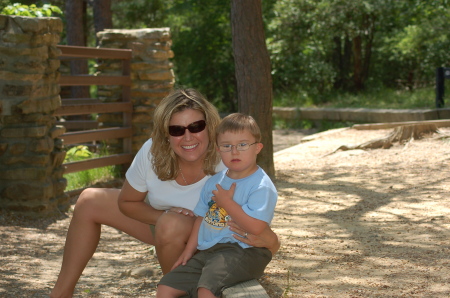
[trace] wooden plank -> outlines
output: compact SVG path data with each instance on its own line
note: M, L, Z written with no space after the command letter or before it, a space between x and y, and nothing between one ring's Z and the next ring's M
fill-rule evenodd
M98 122L95 120L72 120L68 121L56 121L56 124L64 126L67 130L81 130L94 129L98 128Z
M113 139L122 138L126 138L132 136L132 127L126 127L124 128L109 128L93 130L72 132L65 133L59 137L63 139L65 145L75 144L100 140Z
M132 59L132 50L128 49L119 49L97 48L82 47L76 46L72 46L58 45L57 47L62 51L60 58L83 58L90 59L94 58L113 59Z
M62 106L53 114L56 116L83 115L97 113L111 113L118 112L123 113L123 119L124 123L123 128L111 128L83 131L70 132L66 133L61 136L65 144L76 144L100 140L113 139L123 139L125 153L112 156L65 164L67 168L66 173L82 171L83 170L117 164L127 164L131 163L133 157L131 153L131 139L132 135L131 120L133 108L131 101L131 87L132 81L130 77L132 50L128 49L91 48L74 46L65 46L59 45L58 47L61 51L60 59L74 60L81 59L85 60L98 58L103 59L117 59L122 60L122 76L101 76L85 75L61 76L59 82L61 86L117 85L122 86L123 102L107 103L102 103L95 99L86 98L84 99L62 99ZM99 124L89 121L78 121L62 122L58 123L64 125L69 129L74 126L81 127L94 126Z
M128 76L98 76L88 75L70 76L61 76L59 82L60 86L79 86L102 85L112 85L131 86L131 78Z
M102 167L113 165L124 164L131 163L133 158L132 154L127 153L125 154L118 154L92 159L75 162L67 163L63 164L65 168L64 174L92 169Z
M61 99L62 106L63 105L69 105L86 104L90 104L103 103L103 102L97 99L93 98L68 98L66 99Z
M270 298L265 290L256 279L253 279L248 281L240 283L224 290L222 294L222 298Z
M355 108L307 108L273 107L273 117L289 120L316 120L347 121L363 123L386 123L410 121L425 121L445 119L450 119L450 109L377 109Z
M54 116L60 116L77 115L97 113L102 113L125 112L132 112L133 106L131 102L117 102L113 103L89 104L70 105L66 106L65 105L60 107L54 112Z
M131 86L123 86L122 89L122 98L123 102L131 102ZM126 127L131 127L132 125L132 115L133 109L132 111L126 112L123 113L123 126ZM131 61L129 60L123 60L122 67L122 74L125 76L130 76L131 70ZM128 138L124 138L123 141L123 148L124 152L128 153L132 153L132 138L131 136Z
M433 124L437 126L435 127L450 127L450 120L427 120L423 121L417 121L397 122L383 123L367 124L363 124L353 125L352 128L359 130L369 130L386 129L409 125L426 124Z

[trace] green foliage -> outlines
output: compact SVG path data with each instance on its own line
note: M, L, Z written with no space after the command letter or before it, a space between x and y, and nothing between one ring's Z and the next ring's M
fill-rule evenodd
M232 53L230 18L230 2L221 0L189 0L185 1L177 0L168 1L158 0L137 0L135 1L113 1L113 14L115 28L171 27L172 41L172 49L175 55L173 59L177 85L193 87L199 90L222 111L236 111L234 64Z
M237 105L235 91L236 85L234 73L234 64L231 40L230 11L231 10L230 1L217 0L201 1L174 1L173 5L168 11L169 16L167 21L171 28L173 43L173 50L175 54L174 62L176 78L179 85L192 86L198 89L217 106L220 111L237 111Z
M12 4L10 0L0 0L0 11L4 10L2 9L5 8L7 6Z
M48 4L44 4L42 7L38 7L34 4L28 5L18 3L14 3L14 4L4 7L0 13L6 15L26 16L29 17L44 17L61 16L63 13L59 7L52 5Z
M112 1L113 21L116 28L145 28L160 27L164 24L166 16L167 8L169 4L167 1L159 0L135 0L131 1Z
M307 120L301 120L295 119L295 120L279 118L275 118L273 122L273 129L299 129L297 128L306 129L311 129L315 126L314 125L313 121Z
M83 160L87 159L92 157L93 153L91 152L90 151L88 147L84 145L80 145L73 147L66 152L66 156L64 162L71 162Z
M429 99L412 99L414 95L409 96L407 91L429 89L434 85L435 71L438 66L450 67L450 0L406 0L402 1L386 0L264 0L263 5L263 17L266 28L266 42L271 58L275 105L296 106L351 105L356 102L363 107L373 107L375 101L379 106L396 106L433 107L433 95L427 95ZM230 19L230 1L216 0L138 0L130 1L112 0L112 7L114 28L133 29L147 27L170 27L172 35L172 49L176 55L173 59L177 85L197 88L203 93L223 112L237 111L236 88ZM86 18L89 28L85 32L93 32L92 1L88 1ZM361 94L367 94L367 99L362 101L354 99ZM87 35L89 45L94 42L93 34ZM0 0L0 7L11 3L7 0ZM32 8L33 0L22 0ZM62 0L54 0L60 7Z
M362 93L340 92L331 92L326 94L322 94L319 100L314 101L301 92L296 93L291 91L287 93L274 94L274 106L297 107L319 107L342 108L366 108L389 109L415 109L413 108L431 109L435 107L435 91L433 87L427 87L425 88L419 88L412 91L387 88L377 88L369 89ZM445 82L448 90L450 87L450 82Z
M279 0L274 7L274 16L269 23L267 41L272 61L275 93L296 92L308 94L315 104L321 104L325 94L340 92L367 91L355 88L358 75L364 87L368 89L389 87L393 89L413 89L433 85L435 69L440 66L448 66L450 59L450 25L448 21L450 12L448 0L434 0L430 1L410 0L402 1L376 0ZM360 46L360 51L354 50Z
M450 17L450 10L446 1L434 1L423 2L409 9L409 13L404 18L402 22L403 26L399 26L392 34L386 34L381 38L384 45L380 50L380 54L387 58L386 60L401 71L396 73L396 80L403 80L409 89L426 85L430 85L434 83L434 76L436 68L442 66L446 66L450 59L450 38L449 34L450 30L450 25L448 21Z
M97 182L101 181L105 181L112 180L115 178L120 177L121 173L121 166L108 166L106 167L96 168L84 171L66 174L64 176L68 182L66 189L68 191L85 187L92 185ZM87 146L83 145L78 145L68 150L66 154L65 163L79 161L108 155L108 151L104 150L98 154L96 153L92 153Z

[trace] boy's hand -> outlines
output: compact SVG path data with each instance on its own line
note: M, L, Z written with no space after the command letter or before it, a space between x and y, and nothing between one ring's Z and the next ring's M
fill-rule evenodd
M187 261L194 255L192 253L188 252L185 250L180 256L177 261L176 261L171 269L172 270L179 266L180 265L186 265Z
M232 201L233 201L233 196L235 191L236 185L236 183L233 183L230 188L229 190L225 190L220 186L222 185L216 184L217 190L212 190L213 195L212 200L214 200L219 207L225 208L226 203Z

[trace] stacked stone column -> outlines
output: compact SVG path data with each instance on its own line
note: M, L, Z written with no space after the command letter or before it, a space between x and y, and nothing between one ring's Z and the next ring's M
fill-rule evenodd
M34 18L0 15L0 208L16 211L29 215L45 215L57 212L59 208L64 210L68 205L68 198L64 192L66 181L63 177L63 169L62 165L65 154L62 149L62 142L58 137L64 132L64 128L56 126L53 113L61 104L59 93L60 89L58 82L59 78L58 70L60 63L58 59L59 51L56 46L59 42L63 27L62 21L58 18Z
M153 127L152 121L152 117L154 109L159 103L170 91L173 87L175 81L173 70L173 64L168 60L174 56L171 50L171 37L169 28L157 28L155 29L146 29L126 30L110 29L97 33L100 47L107 48L132 49L131 74L132 81L131 94L131 100L133 104L132 127L133 125L133 139L132 146L133 154L137 152L149 137ZM98 97L103 101L116 101L121 99L121 88L117 87L98 86ZM121 75L121 64L116 61L101 61L98 66L98 72L102 75ZM101 114L98 118L101 127L113 127L122 125L122 119L121 114ZM111 147L116 143L109 143Z
M66 210L69 206L69 197L64 193L67 182L63 175L63 163L65 155L61 136L65 131L64 127L57 126L54 111L61 106L59 79L60 53L57 47L63 28L61 18L34 18L0 15L0 208L32 216L44 216ZM170 59L173 55L169 28L155 29L123 30L107 30L98 34L101 47L132 49L131 76L132 80L131 99L133 106L132 124L133 128L133 153L137 152L144 142L149 138L152 128L152 116L155 106L170 92L174 84L174 76ZM104 101L119 101L123 95L120 87L98 86L98 98ZM120 62L99 61L98 68L99 75L120 75L122 70ZM100 127L122 126L122 118L120 113L99 115Z

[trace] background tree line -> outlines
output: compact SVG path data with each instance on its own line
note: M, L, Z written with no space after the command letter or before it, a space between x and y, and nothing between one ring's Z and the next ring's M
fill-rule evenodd
M310 98L313 104L320 104L327 100L327 94L341 92L356 93L378 88L405 89L412 90L434 84L436 67L450 66L450 0L262 0L266 42L271 61L274 94L293 94ZM71 38L82 38L82 42L90 46L95 46L95 32L107 28L137 28L170 27L173 37L174 64L177 84L198 88L223 111L237 111L235 68L233 57L232 36L230 21L230 1L216 0L89 0L85 1L67 0L55 0L50 3L58 6L65 12L63 18L67 22L79 22L84 35L77 33ZM69 29L64 37L64 43L72 34ZM14 1L0 0L2 7ZM40 2L23 0L24 5Z

